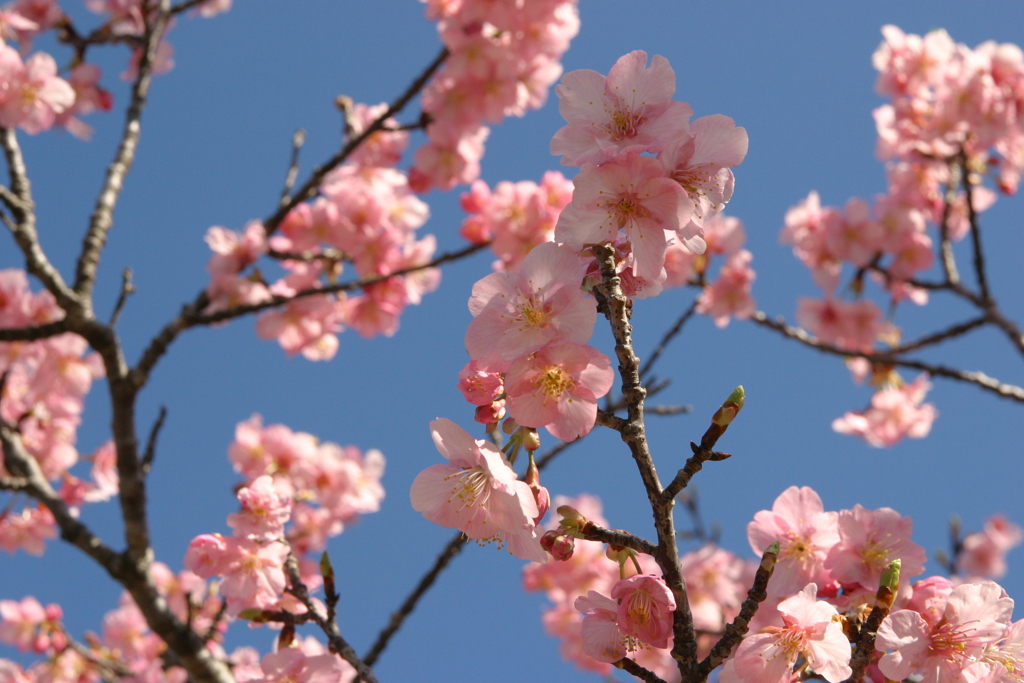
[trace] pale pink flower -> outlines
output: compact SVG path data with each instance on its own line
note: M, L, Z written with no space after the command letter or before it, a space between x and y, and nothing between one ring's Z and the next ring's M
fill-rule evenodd
M471 361L460 371L458 387L468 402L474 405L483 406L491 404L503 391L503 382L501 373L481 370L477 361Z
M840 625L836 608L825 602L816 601L817 587L812 582L795 595L779 603L778 609L782 616L784 627L768 627L742 641L734 655L734 673L745 683L782 683L790 680L793 666L801 656L806 660L808 667L830 683L840 683L852 674L849 664L851 656L850 644Z
M957 558L957 570L961 575L972 577L1000 578L1005 575L1007 568L1005 558L1006 553L1024 540L1024 530L1001 515L995 515L987 520L982 531L967 535L963 540L961 552Z
M0 516L0 548L11 554L20 549L29 554L39 556L43 554L46 541L55 538L57 534L56 522L51 512L46 507L25 507L19 512L12 511Z
M810 581L824 588L832 583L832 578L824 563L829 551L839 540L838 513L824 511L822 501L816 492L809 487L791 486L775 500L771 511L763 510L755 514L754 521L748 524L747 531L752 550L759 555L774 542L780 542L780 550L776 567L768 588L771 596L790 596Z
M879 669L891 680L902 680L920 671L923 675L922 683L975 683L991 673L991 665L982 659L987 647L1005 637L1014 603L997 584L987 581L976 584L966 584L956 587L949 595L942 618L934 627L915 611L899 610L886 617L876 635L875 649L885 653L878 662Z
M265 229L260 221L252 221L247 224L242 233L235 232L219 226L209 228L204 239L214 253L207 268L211 275L222 273L238 273L268 251Z
M505 380L508 412L521 425L538 428L543 426L557 438L570 441L589 433L595 423L598 399L606 394L614 381L614 374L608 357L589 346L558 341L516 360L509 367Z
M889 386L882 388L873 395L870 407L863 411L849 412L833 421L832 427L836 432L859 436L875 447L886 447L894 445L907 435L911 438L922 438L928 434L937 414L934 404L922 403L930 385L927 374L921 374L912 382L899 387Z
M629 154L597 166L586 164L576 178L572 202L561 212L555 231L556 240L578 250L590 245L612 243L620 230L624 230L635 259L632 273L652 281L658 279L664 264L667 245L666 232L680 231L678 208L683 191L679 184L667 177L656 159L636 154ZM679 232L679 236L684 245L697 253L702 253L705 245L695 229L688 233Z
M698 296L697 311L712 318L718 328L724 328L732 317L739 319L748 319L756 309L756 304L750 292L752 283L756 276L750 265L752 254L746 250L740 250L723 265L715 281Z
M664 150L658 157L671 178L680 184L684 191L684 197L680 204L679 219L681 226L691 221L699 226L722 210L733 194L735 180L731 168L739 165L745 157L748 146L748 138L745 128L735 126L733 119L723 115L710 115L698 119L690 125L690 135L681 137Z
M409 493L413 508L435 524L460 530L470 539L506 543L510 552L522 559L544 561L546 554L540 547L534 520L539 512L532 492L526 483L519 480L503 454L488 441L474 439L460 427L446 418L438 418L430 424L435 447L451 464L431 466L417 476Z
M900 581L907 586L907 580L923 573L926 556L924 549L910 541L913 525L910 517L902 517L892 508L880 508L874 511L868 510L857 504L853 509L840 511L838 517L839 541L829 552L824 565L836 580L845 586L856 584L872 594L877 590L882 573L894 559L901 560Z
M56 63L50 55L42 52L32 55L23 65L19 54L8 45L0 44L0 78L5 86L0 99L0 125L11 128L20 127L31 135L53 127L57 115L72 107L75 99L75 91L67 82L58 76Z
M617 622L620 605L615 601L595 591L589 591L585 597L578 597L574 602L575 609L585 614L581 625L582 648L584 653L600 662L615 662L626 656L629 651L635 649L635 642L621 630Z
M557 131L551 142L551 154L563 155L562 165L579 166L585 163L599 163L628 152L659 152L675 140L686 135L692 110L686 103L672 101L676 86L675 74L667 60L658 54L647 67L647 53L637 50L619 58L606 77L592 70L578 70L565 74L556 90L560 102L559 111L569 124Z
M709 543L696 551L680 556L680 566L687 590L688 601L696 630L712 633L722 632L726 624L737 615L751 583L751 578L756 567L750 562L744 561L732 553L713 544Z
M662 578L653 576L639 574L616 582L611 592L611 597L619 603L616 622L619 628L625 633L643 643L658 648L665 648L669 646L669 640L672 634L673 617L676 604L674 596Z
M67 641L63 634L60 622L64 615L59 605L51 604L45 608L33 597L29 596L18 602L11 600L0 600L0 641L14 646L23 652L31 650L37 653L43 653L51 647L66 645Z
M261 661L261 667L265 676L264 683L340 683L344 674L349 673L339 665L336 656L327 653L308 657L300 648L289 647L264 656Z
M242 507L241 512L229 514L227 518L227 525L233 529L236 536L247 536L259 541L270 541L281 537L291 511L291 500L287 497L280 495L276 489L270 476L262 475L239 490L237 496Z
M580 344L589 341L596 318L596 306L592 297L580 288L588 266L572 250L549 242L536 246L521 264L519 272L491 274L474 284L468 307L474 316L467 329L465 341L469 356L488 371L504 371L511 361L550 342L562 339Z

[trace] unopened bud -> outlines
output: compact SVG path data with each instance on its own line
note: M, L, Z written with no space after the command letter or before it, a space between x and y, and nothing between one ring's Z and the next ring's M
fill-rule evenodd
M882 574L880 585L885 586L894 592L898 589L901 569L901 560L897 559L892 561Z
M524 448L531 453L540 448L540 438L536 429L528 428L524 428L522 432L522 443Z
M739 385L731 394L716 412L712 419L713 423L720 426L725 427L730 424L743 407L745 400L745 394L743 386Z
M564 505L557 508L556 511L562 518L559 523L561 528L567 532L574 535L578 535L583 527L591 523L588 519L569 505Z
M541 547L553 556L556 561L566 561L572 557L574 550L575 539L571 536L566 536L555 530L546 532L540 540Z

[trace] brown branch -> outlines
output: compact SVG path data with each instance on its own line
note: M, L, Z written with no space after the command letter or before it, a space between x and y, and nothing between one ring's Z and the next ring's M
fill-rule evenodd
M293 135L291 156L280 201L281 206L287 204L290 200L290 196L298 177L299 169L299 155L302 147L305 141L305 131L299 128Z
M132 281L132 269L126 268L122 273L122 286L108 325L112 328L116 327L118 321L129 296L136 291Z
M294 596L304 605L311 616L311 620L316 623L327 637L330 651L340 656L356 670L359 678L367 683L378 683L370 665L361 660L351 645L342 637L336 620L329 620L320 614L299 574L298 562L294 555L290 554L285 564L285 569L290 585L288 592Z
M69 326L66 320L62 319L55 322L21 328L12 328L0 329L0 342L23 341L34 341L52 337L69 331Z
M854 648L850 664L852 675L843 683L859 683L863 678L865 672L873 657L875 649L874 645L877 631L881 624L889 613L895 596L894 591L883 585L876 594L875 604L859 631L857 640L854 644Z
M887 353L895 355L918 350L962 335L986 324L990 321L987 316L981 316L952 326L944 330L925 336L914 341L890 349Z
M314 169L310 176L288 201L280 204L276 211L263 222L267 235L272 234L287 214L300 203L315 196L321 183L327 174L342 163L367 139L375 133L384 129L387 120L402 111L405 107L423 88L448 57L447 48L443 48L437 56L396 100L358 136L349 140L337 154L326 162Z
M657 547L653 544L628 532L618 529L608 529L588 520L586 524L582 525L579 531L582 539L628 548L653 557L657 554Z
M7 205L14 217L14 224L11 228L12 235L25 258L26 270L40 280L49 292L53 294L61 308L69 313L77 308L80 299L67 285L58 271L49 261L41 247L36 229L36 218L31 188L24 159L14 129L0 128L0 145L3 149L8 167L11 196L7 197Z
M616 667L627 672L646 683L666 683L659 676L628 658L623 658L612 664Z
M974 258L973 263L982 301L986 304L992 303L992 299L987 278L984 255L981 243L980 227L973 201L972 181L967 166L967 157L962 147L957 156L957 163L961 169L960 176L961 185L965 194L965 200L968 216Z
M151 84L157 51L169 18L170 5L168 0L162 0L153 20L147 21L144 42L130 99L120 143L114 158L107 168L105 180L96 202L77 262L74 291L82 298L83 306L90 307L89 302L97 273L100 256L113 222L113 213L122 190L124 181L133 164L141 130L141 116L146 104L149 89Z
M375 664L391 638L401 627L405 619L415 608L418 602L436 580L440 574L448 565L454 557L458 555L465 545L468 539L459 531L446 545L435 560L432 566L420 580L414 589L406 598L398 609L392 614L387 626L380 631L376 640L363 658L363 662L368 666Z
M698 666L698 680L705 681L712 671L725 661L747 633L750 621L755 615L760 605L767 597L766 590L777 560L779 549L777 543L769 547L763 555L752 586L747 595L736 618L726 626L725 632L707 656Z
M649 373L657 361L670 343L681 331L686 322L695 314L697 303L695 299L694 301L675 322L671 328L665 333L659 343L652 352L647 361L643 363L640 369L640 374L641 378L647 379Z
M161 406L159 411L158 416L151 429L140 467L143 476L148 475L151 470L153 460L155 456L157 438L167 416L167 410L165 406Z
M646 438L644 420L644 402L646 392L640 377L640 363L633 350L629 312L629 300L622 291L621 280L616 273L615 251L608 244L593 247L602 276L602 283L594 288L599 302L599 309L609 321L616 344L615 349L622 384L621 393L627 404L628 423L619 431L637 466L646 491L653 514L658 543L654 556L676 601L673 623L674 639L671 655L676 660L684 681L689 681L696 667L696 642L691 614L681 569L672 512L674 501L662 498L662 489Z
M883 363L925 371L931 375L973 384L999 396L1024 403L1024 388L1003 383L980 372L960 370L910 359L895 358L888 353L869 353L844 349L819 341L802 329L790 326L779 320L771 320L764 312L758 311L751 316L750 320L757 324L780 333L784 336L825 353L846 357L860 357L876 363Z
M960 285L961 280L956 266L955 257L949 235L949 220L956 197L956 188L962 168L951 160L947 163L950 179L946 189L942 217L939 225L940 239L940 256L946 283L953 286Z

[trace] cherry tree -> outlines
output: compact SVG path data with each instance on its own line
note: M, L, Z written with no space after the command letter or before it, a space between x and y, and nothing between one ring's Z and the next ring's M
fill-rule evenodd
M410 633L444 637L470 601L474 618L509 601L537 604L518 587L545 593L543 618L510 629L492 614L481 622L502 649L472 645L484 666L521 649L556 649L586 671L622 669L643 680L791 680L795 672L835 681L925 676L998 680L1019 671L1019 634L1010 599L995 582L1022 531L991 502L998 488L975 463L1012 438L1003 410L1024 396L1011 371L1022 341L1004 274L1012 241L989 240L988 221L1016 190L1021 163L1024 60L1016 46L922 29L920 36L887 23L863 56L877 71L875 200L830 196L785 182L787 207L771 217L741 202L758 123L701 96L702 80L670 54L604 47L595 60L569 69L567 51L588 18L573 2L425 4L436 53L410 61L405 80L375 78L386 102L377 105L344 83L319 103L323 131L282 129L275 171L248 203L193 230L195 250L186 247L132 183L147 180L146 131L186 57L176 38L252 11L226 2L93 2L80 9L22 0L4 10L0 114L8 180L0 196L10 237L0 278L3 470L0 546L11 553L0 609L0 639L14 648L0 669L7 679L376 680L413 651ZM969 388L983 409L946 433L948 454L901 471L860 444L813 475L792 452L833 429L879 448L926 436L958 409L931 385ZM926 570L920 528L939 519L909 521L901 492L935 482L910 472L942 468L966 487L963 496L942 498L941 515L978 496L989 503ZM872 388L863 396L833 379L828 393L847 407L823 421L814 388L781 398L752 368L777 364L774 344L792 344L798 355L785 374L808 373L807 346ZM549 100L550 124L537 147L549 157L532 176L487 174L492 142ZM109 141L99 188L67 199L89 209L63 214L67 167L37 168L34 153L96 148ZM761 298L764 235L779 230L806 275L798 301ZM70 602L46 595L55 582L98 570L106 577L106 614L70 615ZM165 137L175 124L156 117L158 164L195 174L203 159L182 163ZM785 422L767 439L754 433L764 404L779 404ZM443 594L462 554L490 563ZM310 407L338 400L327 431L302 423ZM148 276L131 254L149 249L175 276ZM172 287L164 313L152 316L146 290ZM451 293L463 318L431 312L432 300ZM171 204L191 204L189 181L160 193ZM20 588L26 561L56 577ZM730 522L740 507L746 518L727 531L705 524L701 513ZM224 503L186 520L181 512L214 495ZM202 131L201 107L188 105L183 131ZM203 355L235 356L240 375L226 374L223 359L201 364ZM949 351L981 334L981 357ZM186 446L197 419L221 424ZM445 229L430 215L445 200L453 204ZM262 110L231 114L240 134ZM844 500L818 495L826 474ZM373 424L356 447L349 424ZM230 171L244 182L250 170L232 161ZM323 367L361 367L328 378ZM397 460L405 484L388 482ZM429 522L456 531L437 537ZM123 223L134 237L118 246Z

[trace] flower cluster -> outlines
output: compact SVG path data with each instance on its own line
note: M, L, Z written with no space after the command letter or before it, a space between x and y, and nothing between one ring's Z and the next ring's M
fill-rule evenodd
M228 458L250 487L260 480L261 495L270 496L266 480L270 480L274 492L288 502L291 524L284 535L296 555L324 550L328 537L340 534L346 524L354 522L359 515L378 511L385 492L380 482L385 466L384 456L376 449L361 453L357 447L318 441L312 434L291 431L286 425L277 424L264 427L260 415L256 415L236 426L235 440L229 447ZM279 516L280 524L253 533L262 538L281 538L280 531L288 517L282 507L275 507L275 516ZM247 516L230 517L228 523L239 533L239 528L248 528ZM270 508L261 504L260 511L254 522L269 524ZM239 493L244 513L247 505Z
M184 667L165 664L166 643L150 629L143 614L127 592L122 594L119 606L104 616L100 634L87 634L86 642L72 647L62 622L63 612L59 605L51 604L43 608L35 598L28 597L19 602L7 600L0 601L0 641L44 655L44 660L23 669L16 663L0 658L0 679L8 683L51 683L55 681L75 681L79 683L99 683L113 671L119 671L125 680L155 683L184 683L188 677ZM191 571L185 570L175 575L165 564L153 563L152 574L156 589L177 619L189 620L198 631L208 635L207 647L218 656L225 656L219 641L228 624L220 612L222 600L204 581Z
M747 133L726 116L714 115L689 122L692 111L688 104L671 100L676 88L674 72L666 59L656 55L648 68L646 52L635 51L619 59L606 77L589 69L566 73L557 89L562 114L568 122L552 139L551 152L562 157L562 164L582 167L576 178L572 201L561 213L555 231L555 240L578 250L590 245L615 242L621 230L627 242L633 276L652 284L665 281L666 249L676 240L694 253L702 254L707 246L703 238L703 223L722 210L735 189L732 169L742 161L747 151Z
M747 528L750 545L758 554L777 542L779 550L766 601L762 602L746 637L725 664L719 677L732 683L783 683L792 680L795 666L804 666L832 683L850 677L851 646L841 623L858 624L871 609L885 569L897 558L903 564L892 613L883 626L869 673L879 682L878 669L893 681L924 671L934 683L951 683L970 670L972 683L1013 675L1022 665L1018 625L1009 623L1012 602L996 584L980 578L950 580L936 576L910 583L924 571L925 551L911 541L912 522L890 508L826 511L819 496L811 488L793 486L780 495L771 509L758 512ZM545 590L553 605L542 618L547 631L562 640L562 655L585 669L607 673L610 663L629 656L667 681L678 680L678 670L668 653L673 598L661 582L653 558L639 554L636 564L612 560L600 543L577 539L574 548L546 563L529 565L523 574L526 590ZM709 651L738 612L758 566L711 545L680 557L700 658ZM1005 570L1002 557L1024 536L1018 527L997 516L979 533L966 536L956 564L966 576L990 578ZM598 500L583 495L575 500L555 499L561 514L570 506L574 517L605 526Z
M892 100L875 111L879 156L887 162L888 190L871 202L852 197L842 209L823 205L816 191L787 212L780 240L793 246L795 255L808 267L825 297L799 300L797 320L822 342L850 351L872 352L878 340L897 347L900 330L885 319L878 305L863 296L865 273L885 287L892 311L903 300L926 305L929 293L913 282L935 263L936 243L961 241L971 230L971 217L991 206L998 194L981 183L990 174L999 190L1010 194L1016 190L1024 160L1024 55L1018 47L987 42L972 50L954 41L941 29L923 36L907 35L893 25L882 29L884 39L872 61L880 73L876 88ZM908 385L894 375L880 382L870 408L835 421L836 431L860 435L873 445L891 445L904 436L924 436L934 418L934 410L916 409L927 386L922 378ZM856 272L847 288L840 287L845 264ZM879 421L901 425L887 431L874 427ZM842 291L853 292L854 301L843 301ZM874 375L888 376L888 369L875 368Z
M592 296L581 289L588 264L572 250L548 241L535 247L522 262L519 272L494 273L475 283L468 307L474 316L466 332L466 346L474 371L502 377L493 387L490 395L480 391L475 399L464 382L464 393L472 403L501 411L494 403L502 400L509 415L520 425L532 428L546 427L557 438L570 441L587 434L594 426L598 399L610 389L614 375L608 358L588 345L596 319L596 307Z
M470 216L463 222L460 232L470 242L481 244L490 241L491 249L500 259L493 265L496 271L517 270L527 254L538 244L552 241L559 214L571 200L573 185L560 172L550 171L545 173L539 185L531 181L510 182L502 180L492 191L483 180L475 180L468 191L461 196L461 206Z
M429 141L416 151L409 181L417 191L424 192L432 187L448 190L476 179L480 172L479 164L489 130L482 122L498 123L506 116L520 116L543 105L550 87L561 74L560 58L580 28L575 0L516 0L498 3L482 0L426 0L428 17L438 22L438 31L449 53L446 62L427 87L423 97L423 111L431 118L426 130Z
M338 334L347 325L367 338L379 334L392 335L398 330L399 316L407 304L418 304L424 294L437 288L441 276L436 268L424 268L406 275L382 279L363 287L362 293L346 297L343 293L316 293L327 285L336 284L346 262L352 264L359 279L373 279L429 263L437 246L433 235L417 240L415 232L429 218L429 208L410 191L406 175L393 167L400 159L408 141L408 132L382 129L369 136L343 164L328 174L320 187L320 196L309 202L300 203L285 216L278 233L268 237L261 223L251 222L241 234L213 226L205 238L214 253L208 265L211 279L207 292L211 302L206 312L269 302L274 296L284 303L280 310L263 313L257 324L257 334L263 339L276 339L288 354L301 353L310 360L329 360L338 351ZM385 104L372 106L354 104L351 113L352 135L359 135L388 110ZM269 253L278 259L285 273L274 282L267 282L262 271L252 266L262 256Z
M83 503L107 500L118 491L113 446L108 443L89 458L93 463L91 478L84 480L69 472L82 458L75 445L85 399L94 380L105 374L98 354L87 353L88 345L83 338L73 334L63 334L32 342L0 342L0 375L5 375L0 401L0 418L8 424L17 424L24 448L37 462L43 475L48 481L55 482L65 502L75 510ZM0 328L16 328L55 322L64 315L49 292L31 293L24 270L0 270ZM19 510L15 503L0 512L0 548L12 553L19 548L33 554L42 554L46 540L56 535L54 520L49 511L40 506L26 505ZM8 475L0 459L0 476Z

